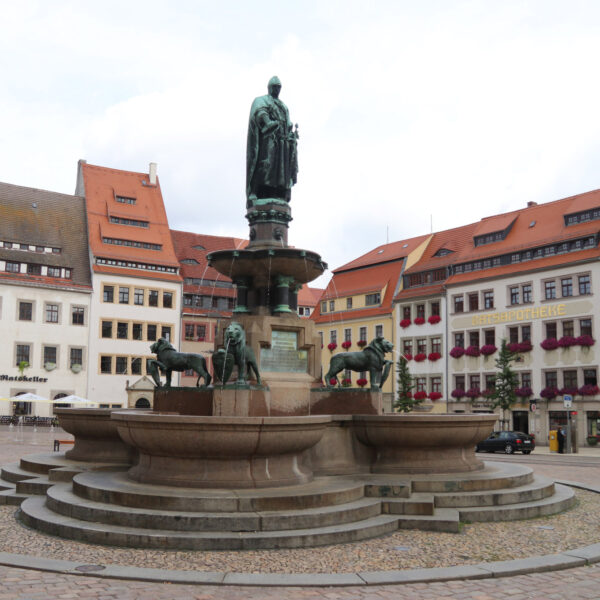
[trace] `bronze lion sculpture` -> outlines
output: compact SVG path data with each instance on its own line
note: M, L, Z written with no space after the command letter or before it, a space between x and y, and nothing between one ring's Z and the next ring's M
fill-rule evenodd
M188 370L194 371L198 376L196 386L198 387L201 378L204 378L204 387L208 386L211 381L211 376L208 372L205 358L199 354L178 352L165 338L160 338L150 346L150 350L157 355L157 360L152 359L148 360L148 372L152 377L157 386L161 388L160 371L166 375L166 387L170 387L171 383L172 371L180 372Z
M338 373L346 369L358 372L369 372L371 389L375 391L379 390L388 377L392 365L392 361L386 360L385 355L393 350L393 344L382 337L377 337L361 351L357 352L347 352L334 355L331 360L329 370L325 376L326 386L332 387L331 380L334 378L339 386Z
M251 375L253 370L258 384L261 385L261 380L254 352L251 347L246 344L246 335L242 326L238 323L234 321L225 329L225 350L227 354L232 354L238 371L237 384L246 384L247 380Z

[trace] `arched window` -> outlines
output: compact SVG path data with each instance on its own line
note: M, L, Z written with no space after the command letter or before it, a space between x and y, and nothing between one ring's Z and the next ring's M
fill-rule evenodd
M142 398L138 398L135 404L135 408L142 408L147 409L151 408L150 402L147 398L141 397Z

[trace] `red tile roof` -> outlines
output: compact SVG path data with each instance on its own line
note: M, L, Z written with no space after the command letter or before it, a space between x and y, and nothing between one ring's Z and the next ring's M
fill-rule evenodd
M322 295L325 290L322 288L316 288L310 287L306 284L304 284L298 293L298 305L301 306L315 307L318 303Z
M151 186L148 174L114 169L92 165L80 161L80 171L78 179L82 182L87 208L89 242L93 256L178 268L179 264L173 246L168 226L168 222L159 182ZM149 278L182 281L178 275L156 271L147 271L140 269L125 269L115 266L93 264L94 272L107 272ZM107 237L130 241L157 244L161 246L160 250L121 245L106 244L102 241L102 237ZM116 224L110 222L110 216L148 223L148 227ZM116 196L135 197L135 204L127 204L116 202Z

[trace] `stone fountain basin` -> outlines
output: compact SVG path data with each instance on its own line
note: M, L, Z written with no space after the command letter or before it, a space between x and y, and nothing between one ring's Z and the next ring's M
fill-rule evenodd
M498 415L492 414L395 414L372 416L354 416L353 420L356 436L364 444L375 448L377 456L374 464L371 468L373 473L445 473L471 471L483 469L485 464L475 455L475 447L478 442L487 438L492 431Z
M87 408L56 408L54 413L58 416L60 427L74 436L74 447L65 453L65 457L71 460L87 462L98 462L131 463L135 455L134 449L123 442L117 431L117 423L110 418L115 409Z
M319 442L331 420L330 416L272 417L211 417L168 414L149 411L138 412L116 411L111 414L122 440L139 450L139 462L128 471L130 479L144 483L200 488L250 488L294 485L311 481L314 475L304 459L304 453Z

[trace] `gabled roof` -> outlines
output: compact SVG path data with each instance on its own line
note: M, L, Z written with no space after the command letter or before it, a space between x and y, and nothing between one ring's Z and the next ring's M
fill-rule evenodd
M0 183L0 259L17 262L73 269L71 279L14 273L0 272L0 278L4 281L25 282L43 287L64 287L89 290L91 286L91 279L86 231L86 218L83 198L44 190ZM2 242L8 242L60 249L59 253L49 253L9 248L2 248Z
M297 302L299 306L303 306L314 307L318 304L320 298L325 290L322 288L316 288L310 287L306 284L303 284L302 287L298 293L298 298Z
M180 277L175 273L166 273L159 271L146 271L142 269L125 269L118 266L95 264L95 258L103 258L161 266L179 269L179 264L173 246L169 230L166 212L158 179L155 184L151 183L148 174L115 169L88 164L84 161L79 161L78 192L85 196L87 210L89 241L94 263L93 267L94 271L130 275L148 278L181 281ZM108 238L132 242L136 245L120 245L103 242L103 238ZM119 220L147 223L146 227L111 222L111 218ZM117 196L136 199L134 204L118 202ZM161 249L149 249L148 244L158 245Z

